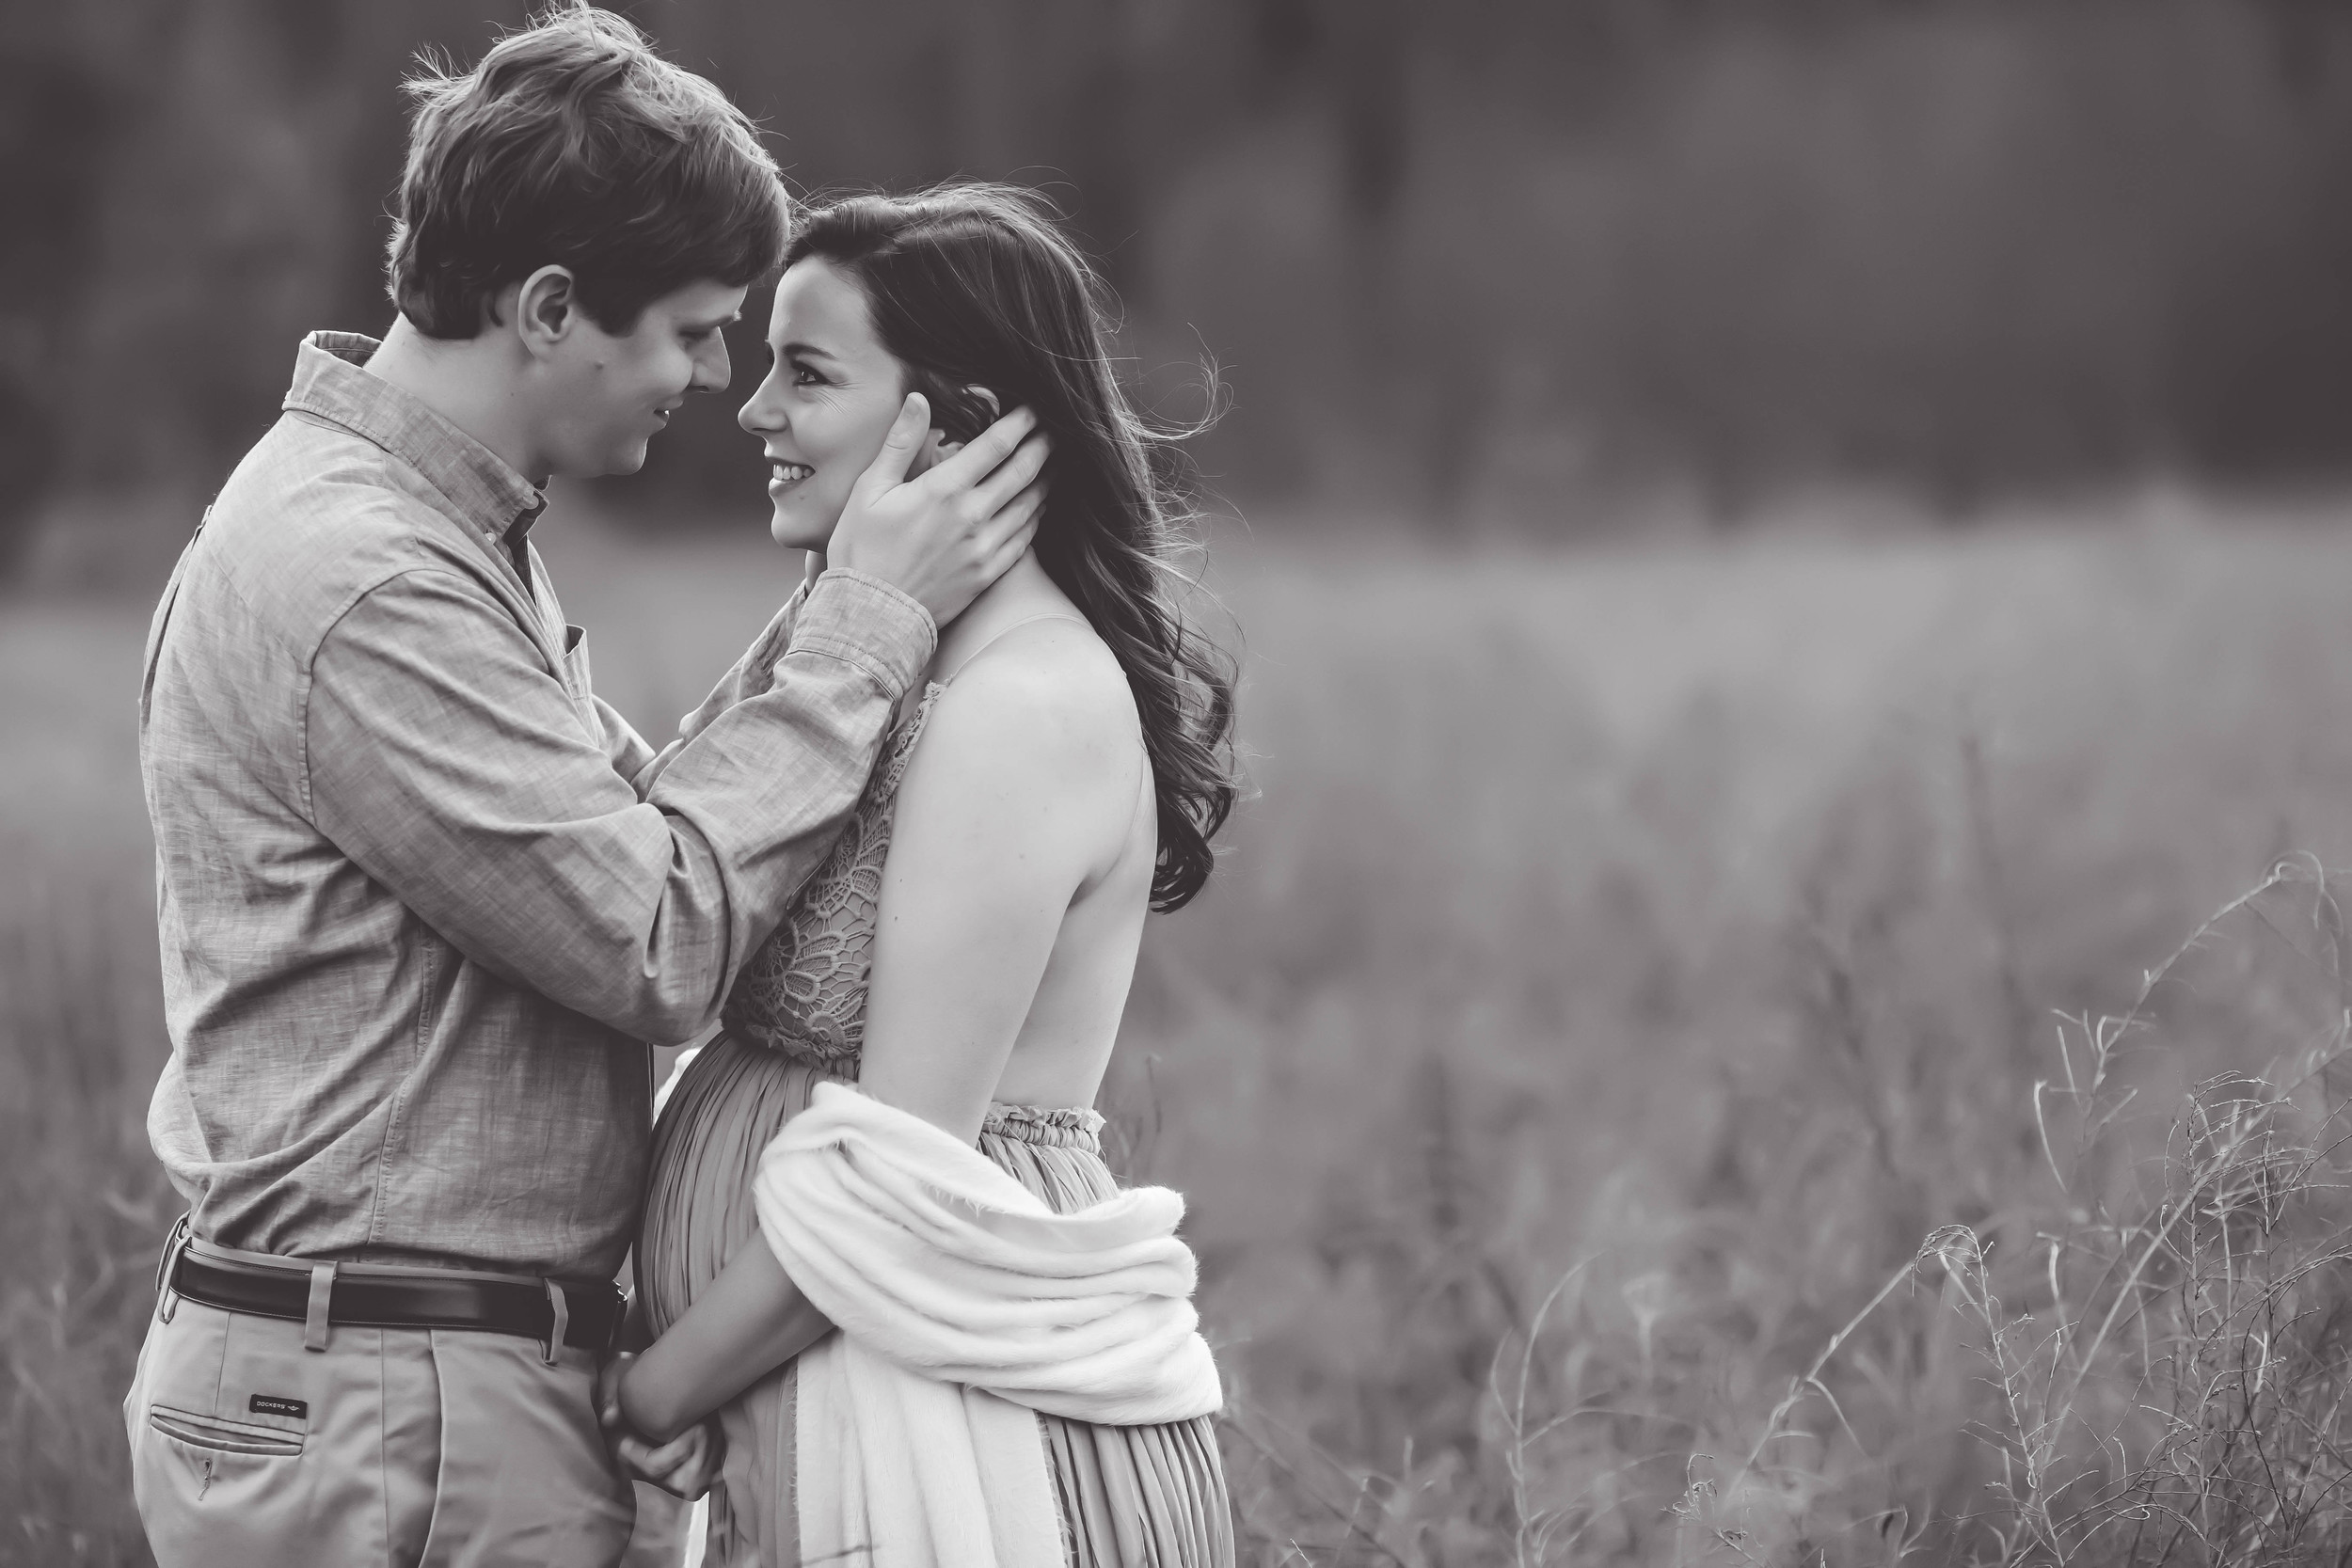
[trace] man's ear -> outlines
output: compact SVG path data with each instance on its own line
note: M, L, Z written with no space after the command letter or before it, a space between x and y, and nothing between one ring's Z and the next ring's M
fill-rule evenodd
M580 314L574 296L575 276L564 266L550 264L534 271L521 284L516 296L513 327L526 350L537 358L551 353L571 335Z

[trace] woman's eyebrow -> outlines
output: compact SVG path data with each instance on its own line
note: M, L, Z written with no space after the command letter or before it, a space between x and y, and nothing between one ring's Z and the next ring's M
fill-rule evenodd
M824 348L796 339L783 344L782 353L787 356L795 355L826 358L837 362L839 357Z

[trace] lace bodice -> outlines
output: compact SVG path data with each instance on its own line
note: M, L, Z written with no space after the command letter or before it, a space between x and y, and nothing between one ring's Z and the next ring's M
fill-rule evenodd
M912 752L943 686L930 682L915 712L892 732L882 759L833 850L805 886L784 923L739 973L722 1015L730 1032L790 1057L838 1069L854 1063L862 1047L872 951L883 866L890 846L898 788Z

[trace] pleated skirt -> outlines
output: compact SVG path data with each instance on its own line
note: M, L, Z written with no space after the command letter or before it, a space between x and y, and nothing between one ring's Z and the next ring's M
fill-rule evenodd
M760 1243L750 1186L761 1150L787 1119L805 1108L827 1071L723 1033L696 1055L673 1089L658 1127L645 1220L637 1253L638 1288L657 1333L668 1327L742 1244ZM1040 1415L1065 1534L1066 1560L1075 1568L1231 1568L1234 1559L1230 1503L1210 1418L1148 1426L1105 1426ZM723 1478L710 1496L704 1562L713 1568L799 1568L798 1526L793 1497L795 1381L790 1364L752 1386L720 1413L729 1444ZM978 1148L1057 1212L1069 1212L1114 1196L1118 1186L1101 1156L1101 1117L1088 1110L1046 1110L998 1104L991 1108Z

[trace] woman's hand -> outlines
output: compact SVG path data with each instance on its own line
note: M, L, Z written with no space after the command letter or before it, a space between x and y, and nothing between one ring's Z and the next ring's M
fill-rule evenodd
M725 1454L725 1440L714 1416L693 1425L666 1442L659 1443L640 1433L626 1415L623 1390L639 1357L624 1352L613 1356L599 1372L596 1392L596 1414L608 1443L617 1462L632 1479L648 1482L680 1498L694 1499L707 1492L720 1474Z

